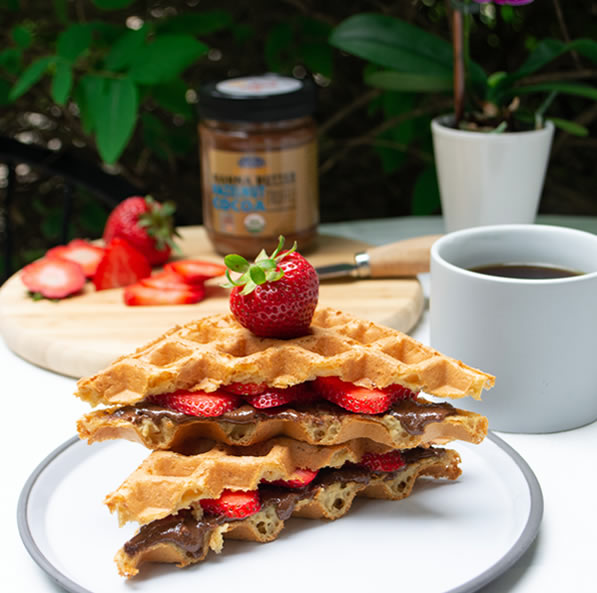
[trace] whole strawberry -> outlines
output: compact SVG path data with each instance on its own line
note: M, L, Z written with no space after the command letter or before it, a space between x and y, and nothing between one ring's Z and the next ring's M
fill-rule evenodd
M104 229L103 238L107 245L115 237L124 239L136 249L145 255L152 266L161 265L169 259L172 249L176 247L173 240L173 236L178 236L174 228L173 217L175 206L171 203L160 204L151 197L132 196L126 199L116 206L109 216Z
M318 301L319 289L318 275L312 265L296 251L296 242L290 250L282 252L284 238L280 237L279 244L270 257L263 250L257 257L254 264L249 264L246 259L238 255L227 255L224 260L228 268L226 274L232 289L230 296L230 309L239 323L256 335L262 337L289 338L307 334ZM233 280L230 276L230 270L241 274L240 278Z

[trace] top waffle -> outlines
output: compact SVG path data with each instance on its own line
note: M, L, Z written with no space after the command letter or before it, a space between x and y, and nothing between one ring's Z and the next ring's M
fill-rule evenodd
M158 338L129 355L122 356L106 369L91 377L79 380L76 395L91 404L131 404L141 401L150 395L173 392L180 389L212 391L231 383L266 383L270 386L284 388L323 376L336 376L345 381L366 387L382 388L397 382L416 392L421 390L434 396L456 398L471 396L479 400L482 390L493 385L494 377L442 354L399 331L356 318L348 314L328 308L316 310L309 335L286 340L257 337L237 323L231 314L215 315L173 328Z

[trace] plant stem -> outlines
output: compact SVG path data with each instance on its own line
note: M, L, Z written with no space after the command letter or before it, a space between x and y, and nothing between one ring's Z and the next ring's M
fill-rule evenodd
M454 126L457 127L463 116L464 110L465 86L465 70L463 44L463 15L461 11L453 7L452 21L453 59L453 90L454 112Z

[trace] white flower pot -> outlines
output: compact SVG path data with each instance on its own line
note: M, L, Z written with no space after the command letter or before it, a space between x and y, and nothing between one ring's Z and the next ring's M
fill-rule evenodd
M510 223L531 223L535 221L547 166L554 129L553 123L547 121L544 129L509 133L487 133L456 130L442 124L450 121L451 115L433 119L431 126L442 210L446 232L477 226Z

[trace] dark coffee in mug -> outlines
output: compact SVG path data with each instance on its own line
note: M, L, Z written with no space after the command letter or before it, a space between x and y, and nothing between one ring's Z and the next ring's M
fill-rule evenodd
M503 264L493 264L470 268L470 270L478 273L506 278L523 279L536 279L534 280L565 278L581 275L581 272L559 267L539 264Z

